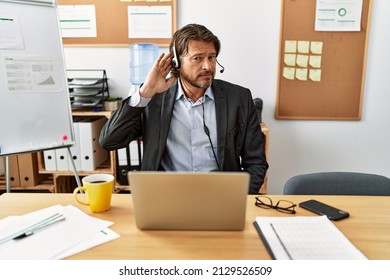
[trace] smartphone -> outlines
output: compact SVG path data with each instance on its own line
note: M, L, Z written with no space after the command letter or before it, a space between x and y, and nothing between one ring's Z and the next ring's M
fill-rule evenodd
M317 214L322 215L326 215L330 220L334 220L336 221L345 218L349 217L349 213L345 211L336 208L316 200L307 200L309 201L302 202L298 205L301 207Z

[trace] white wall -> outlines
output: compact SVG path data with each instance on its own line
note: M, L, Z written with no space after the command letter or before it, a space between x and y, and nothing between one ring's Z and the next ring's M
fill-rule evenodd
M275 111L280 21L280 1L272 0L242 0L238 1L226 0L178 0L178 27L194 22L204 24L220 38L223 46L218 60L225 68L225 72L217 77L251 88L254 97L260 97L264 100L263 120L270 129L269 160L270 164L268 186L270 193L281 193L285 181L295 174L308 172L337 170L379 173L390 177L389 161L390 157L390 133L387 129L390 121L390 94L387 85L390 61L390 34L386 29L390 24L390 0L374 0L371 18L371 28L366 68L365 91L363 103L362 121L295 121L275 120L274 115ZM66 68L105 68L108 75L111 95L125 97L130 86L129 79L129 48L65 48Z

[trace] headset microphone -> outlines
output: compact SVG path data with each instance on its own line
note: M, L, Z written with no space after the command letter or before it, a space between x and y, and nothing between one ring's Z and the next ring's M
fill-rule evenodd
M225 69L218 61L216 61L218 65L222 68L220 71L220 73L223 73Z

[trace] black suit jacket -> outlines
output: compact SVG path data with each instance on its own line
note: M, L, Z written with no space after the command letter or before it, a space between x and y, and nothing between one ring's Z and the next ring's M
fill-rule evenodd
M253 102L250 90L221 80L214 80L212 86L215 98L217 130L218 160L222 171L245 171L250 174L251 180L249 193L258 193L264 179L268 166L265 155L263 139L259 122ZM124 100L121 107L115 112L102 129L99 141L101 146L109 151L125 147L133 140L139 137L143 137L143 157L141 170L162 170L160 165L165 149L177 88L177 81L169 90L154 96L145 108L137 108L131 107L127 104L128 100Z

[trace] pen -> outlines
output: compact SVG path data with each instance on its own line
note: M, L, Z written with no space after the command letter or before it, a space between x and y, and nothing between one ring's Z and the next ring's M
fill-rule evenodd
M63 220L65 220L65 217L61 215L61 216L58 217L58 219L55 219L43 224L23 233L19 235L14 237L13 240L20 239L27 237L31 235L36 231L40 229L44 228L48 226Z
M11 240L18 239L20 239L31 235L36 231L40 229L44 228L57 222L64 220L65 218L66 217L61 214L57 213L55 214L50 216L26 228L22 230L8 236L2 239L0 239L0 244L2 244Z

